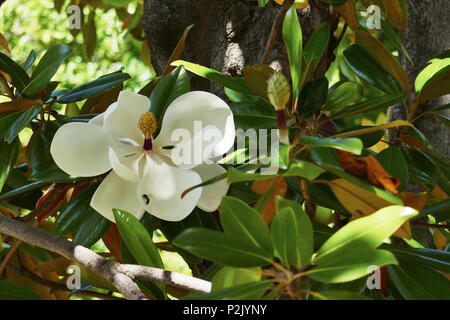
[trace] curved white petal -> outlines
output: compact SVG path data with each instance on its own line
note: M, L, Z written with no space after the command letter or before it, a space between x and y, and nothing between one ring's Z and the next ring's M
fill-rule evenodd
M222 138L222 134L217 127L211 125L202 129L196 130L193 137L187 130L181 129L175 130L172 134L173 141L179 141L172 149L168 150L161 149L159 145L155 143L155 151L159 154L170 158L171 162L183 169L190 169L205 162L211 161L211 155L214 151L216 145Z
M119 94L118 101L112 104L104 113L104 130L114 136L125 138L130 138L137 142L141 146L144 138L138 127L138 123L143 113L147 112L150 106L150 101L148 97L128 91L123 91Z
M100 126L94 124L77 122L73 122L61 126L57 131L51 143L50 152L56 164L65 172L73 176L87 177L99 175L104 173L111 169L108 153L109 145L109 137Z
M130 152L127 154L118 154L117 149L110 147L109 152L109 157L112 168L116 174L127 181L136 182L139 180L139 163L143 156L143 154L134 148L134 150L130 148Z
M157 162L153 161L150 157L146 157L147 162L144 169L145 174L143 178L139 181L138 192L141 195L150 195L154 198L158 199L163 200L169 199L174 196L177 186L177 175L180 174L179 169L170 166L161 161Z
M107 176L97 189L93 196L89 205L106 218L114 222L115 222L112 209L120 209L129 212L139 219L143 216L145 210L141 204L141 200L137 198L137 183L127 181L121 178L113 171Z
M201 209L208 212L213 212L219 207L222 197L225 196L228 191L229 187L229 183L227 183L227 179L223 179L207 186L202 186L202 193L197 205ZM217 164L212 164L210 165L204 164L194 167L193 171L197 172L200 176L203 182L227 172L224 168Z
M103 127L104 121L104 113L101 113L89 120L88 123L97 125L101 127Z
M165 168L166 171L171 171L169 179L175 179L172 181L164 181L165 177L161 175L156 179L160 180L151 182L156 177L151 175L151 170L147 173L145 185L149 186L154 193L156 191L155 187L159 184L162 190L167 187L166 191L162 192L158 191L158 195L150 193L145 193L147 197L147 201L140 192L144 192L145 190L142 186L139 188L138 195L142 197L146 210L151 214L162 220L171 221L180 221L190 214L197 204L203 188L197 188L188 193L182 198L181 197L182 193L187 189L201 183L201 178L197 173L191 170L185 170L174 167L168 167L171 169ZM167 196L170 192L172 183L174 183L174 189L172 189L171 195ZM160 198L163 194L164 198Z
M179 143L177 132L186 132L192 137L196 136L202 129L214 127L220 132L221 136L219 140L214 143L211 154L203 155L213 157L226 153L233 146L235 135L235 129L233 115L229 107L223 100L211 93L200 91L193 91L182 95L176 99L168 106L163 119L160 133L153 143L158 146L172 146ZM205 145L200 147L203 149L207 143L208 137L204 137Z

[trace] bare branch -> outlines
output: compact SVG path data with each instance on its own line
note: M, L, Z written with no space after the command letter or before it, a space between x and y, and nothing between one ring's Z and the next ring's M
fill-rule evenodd
M0 216L0 232L28 243L48 250L59 254L67 259L81 264L104 278L113 284L127 299L139 300L147 299L134 281L136 279L157 281L173 285L202 293L207 293L211 291L211 282L177 273L155 268L133 265L121 264L117 262L108 260L87 248L73 243L59 236L42 230L10 218Z

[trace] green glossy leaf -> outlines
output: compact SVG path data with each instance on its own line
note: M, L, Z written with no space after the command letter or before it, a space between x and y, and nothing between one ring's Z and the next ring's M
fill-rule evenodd
M278 197L277 200L277 212L272 222L271 229L274 245L278 256L285 266L293 266L298 269L305 267L310 263L313 252L313 229L310 219L298 203Z
M346 138L340 139L322 138L310 136L301 136L298 141L299 144L307 145L313 147L323 147L334 148L340 150L347 151L355 154L360 155L363 147L363 144L361 140L357 138Z
M311 197L313 203L323 207L328 208L335 210L341 214L350 217L351 215L345 207L343 207L335 196L330 187L326 184L318 183L308 184L308 192Z
M342 108L331 116L331 119L339 119L352 116L357 114L366 113L372 111L380 111L385 110L391 106L404 100L407 93L404 92L400 93L389 94L371 99Z
M416 219L419 218L429 215L435 216L435 217L438 221L436 222L440 222L439 215L440 213L446 209L450 208L450 198L446 198L446 199L435 201L437 202L432 202L424 208Z
M173 66L182 66L191 72L209 80L217 83L227 88L247 94L252 95L252 91L247 87L244 80L239 78L233 78L217 71L200 65L188 62L182 60L178 60L172 63Z
M317 281L336 283L349 281L357 279L369 273L369 267L375 265L380 267L389 264L396 264L397 261L392 253L381 249L375 250L384 240L390 236L406 221L419 213L412 208L400 206L390 206L385 208L381 209L369 216L358 219L351 222L340 229L327 240L318 251L313 263L319 266L309 271L308 275Z
M18 64L6 55L0 52L0 69L6 73L10 75L13 86L17 88L20 92L27 86L30 81L30 79L25 70Z
M131 78L128 73L113 73L98 78L98 79L92 81L77 87L64 93L60 98L59 96L58 102L64 104L83 100L113 88L119 84Z
M3 187L6 182L10 172L13 168L16 161L19 150L19 143L20 143L18 139L14 139L12 143L10 144L4 141L0 141L0 192L2 191Z
M120 7L124 7L131 3L133 1L131 0L103 0L103 2L111 6L119 8Z
M90 202L94 193L99 185L97 182L86 187L73 197L70 202L65 205L61 210L61 212L55 222L53 228L53 232L60 235L66 235L77 231L87 218L92 211L90 206Z
M228 180L227 178L228 183L233 183L237 182L250 181L263 180L271 178L275 176L276 175L265 175L258 173L248 173L244 172L232 167L230 167L228 171Z
M343 130L338 133L341 134L347 134L351 133L356 135L354 136L357 137L362 141L365 148L368 148L378 143L385 133L385 129L382 129L375 131L367 133L362 133L365 132L367 129L372 130L375 128L372 126L356 126L358 127L354 127L347 129L349 130ZM357 133L360 132L359 134Z
M417 104L422 103L426 101L440 96L445 95L450 93L450 65L443 68L431 77L423 86L419 94L418 93Z
M74 243L90 248L94 244L104 235L109 228L111 224L111 222L98 213L91 207L87 210L90 212L86 213L87 218L83 222L79 228L73 240Z
M326 165L327 167L331 166L336 168L340 168L340 162L337 150L333 148L332 148L311 147L310 152L311 157L314 162L319 165Z
M21 66L25 71L29 69L34 62L36 58L36 55L34 50L31 50L25 61L21 64Z
M265 7L266 5L269 1L270 0L257 0L258 2L258 6L261 7Z
M375 59L371 57L369 53L359 45L352 45L344 51L344 56L347 62L352 69L361 79L386 93L401 93L403 90L400 84L385 70L377 63Z
M270 258L267 257L267 253L259 248L246 242L242 242L242 238L220 232L202 228L194 227L186 230L177 237L174 241L174 245L178 246L194 254L218 263L234 267L252 267L270 264Z
M325 110L334 111L338 111L348 106L350 106L359 101L361 97L360 96L358 84L354 82L343 82L333 86L332 91L330 87L327 99Z
M302 49L302 32L300 23L297 14L296 9L294 4L287 12L283 22L282 29L282 35L287 49L289 61L293 92L295 93L299 83L301 75L303 54Z
M142 290L146 294L151 296L158 300L164 300L167 298L165 293L160 288L157 283L149 281L142 281L136 279L135 281ZM122 258L122 263L130 264L139 265L139 263L132 254L121 238L120 245L121 256Z
M0 280L0 299L3 300L43 300L40 296L30 289L12 282L3 280Z
M271 236L268 228L257 211L239 199L226 196L222 198L220 209L220 214L222 225L226 233L240 239L241 241L257 247L262 251L266 252L266 256L269 260L273 255L273 248Z
M389 174L400 179L401 184L398 188L399 192L405 189L408 182L409 177L408 166L405 158L400 150L396 146L392 146L385 149L380 152L376 157L378 161Z
M152 267L164 268L164 266L158 251L152 240L152 238L145 228L136 217L129 213L121 210L113 209L114 217L121 236L127 247L138 262L139 264Z
M184 297L183 300L256 300L260 299L266 290L272 285L272 281L268 280L262 281L248 283L237 286L226 288L220 290L214 291L208 294L191 296Z
M410 300L446 300L450 299L450 281L441 273L425 265L402 259L399 259L399 266L388 266L389 276L395 286L404 298Z
M313 61L315 70L320 61L328 45L330 34L330 28L328 22L324 22L316 28L306 44L304 50L304 55L306 60L308 64Z
M190 84L188 75L183 67L178 67L171 72L161 80L158 83L155 88L154 88L150 97L151 104L149 108L149 112L153 112L158 122L158 127L155 136L157 135L160 129L164 114L167 108L170 104L174 100L181 95L190 91Z
M307 82L303 88L300 95L299 104L302 118L305 119L309 118L312 116L324 106L326 102L328 89L328 80L324 77Z
M446 251L426 248L407 248L397 247L392 245L384 244L383 247L394 253L395 256L407 260L415 262L419 264L426 265L434 269L444 272L448 272L450 269L450 252Z
M8 185L4 185L4 192L0 194L0 201L7 201L12 204L25 209L34 210L36 203L42 195L42 193L39 193L39 189L48 186L48 183L39 181L35 182L16 188L7 188L11 190L6 190ZM40 196L35 196L37 192Z
M440 71L450 65L450 50L447 50L429 61L416 78L415 83L415 89L417 93L421 92L424 86Z
M318 166L310 162L302 160L298 160L297 162L292 164L289 168L283 175L286 176L299 176L311 181L318 177L319 175L325 171L326 170L324 170Z
M407 161L409 168L410 175L410 179L415 182L419 182L427 184L432 190L437 181L437 168L434 162L430 157L420 150L412 147L407 146L403 149L405 158Z
M219 266L219 270L215 272L211 279L212 287L212 291L216 291L225 288L239 285L247 283L252 282L260 281L261 277L261 268L257 267L253 268L238 268ZM203 273L203 279L207 280L206 279Z
M239 102L235 103L231 103L230 107L233 113L233 116L236 128L240 128L244 130L251 129L272 129L276 128L276 115L274 110L272 106L267 103L261 102Z
M50 182L54 182L69 181L75 179L63 171L56 165L50 152L50 148L51 142L56 132L61 124L57 121L52 121L37 130L30 141L28 147L28 162L32 170L30 177L33 179Z
M333 229L324 224L318 222L314 222L314 228L313 226L314 234L314 250L318 250L335 232Z
M15 122L23 113L23 111L18 111L14 112L10 112L0 113L0 137L3 141L3 136L5 132L9 130L9 129Z
M43 56L34 70L29 83L27 85L23 90L23 93L31 96L37 94L41 89L45 87L57 71L62 63L72 51L70 47L66 45L58 45L49 49Z
M407 58L412 65L414 65L414 64L408 52L403 44L401 40L400 34L398 32L390 23L383 19L381 19L381 27L383 31L383 32L395 47L401 51Z
M151 236L137 218L132 215L132 214L122 210L113 209L114 216L117 227L126 246L139 264L142 265L164 269L164 265L158 250L154 244ZM165 285L161 283L154 283L155 288L151 289L154 294L158 296L165 296Z
M39 106L35 106L26 111L22 112L18 118L16 119L5 133L4 136L4 140L5 140L9 143L11 143L24 128L39 114L40 110Z
M342 228L331 237L319 250L314 262L318 263L335 256L350 248L353 250L362 249L368 250L374 249L393 233L407 220L418 214L418 212L412 208L400 206L391 206L381 209L369 216L357 219L351 222Z

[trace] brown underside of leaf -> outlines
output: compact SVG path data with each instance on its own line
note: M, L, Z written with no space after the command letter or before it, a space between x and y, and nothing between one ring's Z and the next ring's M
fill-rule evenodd
M275 216L276 212L276 196L286 197L287 185L286 181L283 176L274 177L269 179L255 181L251 188L253 192L262 195L270 189L273 184L276 184L274 189L268 201L261 214L263 219L266 224L269 224Z

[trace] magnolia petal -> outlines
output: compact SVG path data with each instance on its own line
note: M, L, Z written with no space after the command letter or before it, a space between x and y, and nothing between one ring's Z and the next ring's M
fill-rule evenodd
M143 113L147 112L150 106L150 101L148 97L128 91L122 91L119 95L117 102L112 104L104 113L104 130L112 135L123 138L131 138L140 145L142 145L144 138L142 133L138 127L138 123Z
M109 152L109 157L112 168L116 174L120 176L121 178L131 182L137 182L139 179L139 163L143 156L142 152L141 152L135 147L126 148L130 151L126 152L122 151L119 155L117 148L110 147Z
M222 197L225 196L228 191L229 187L229 183L227 183L227 179L222 179L212 184L202 187L202 191L201 196L198 202L197 206L201 209L208 212L214 212L219 207ZM213 164L209 165L203 164L194 168L193 171L197 172L200 176L203 182L223 174L227 172L224 168L217 164Z
M230 108L223 100L211 93L200 91L193 91L182 95L173 101L168 107L163 118L160 133L153 143L159 146L173 146L179 143L180 132L187 132L192 138L200 131L206 128L215 127L221 134L220 139L214 143L213 147L210 154L203 155L213 157L226 153L233 146L235 135L235 129L233 115ZM204 137L205 143L208 138ZM205 144L202 149L206 147Z
M177 190L177 175L180 174L180 169L166 165L163 161L156 162L149 157L145 157L147 162L144 169L144 177L139 181L138 192L141 196L145 194L157 199L164 200L172 198Z
M50 152L56 164L65 172L73 176L87 177L99 175L104 173L111 169L109 158L109 136L105 134L102 128L94 124L77 122L73 122L61 126L57 131L51 143Z
M106 218L114 222L115 222L112 209L118 209L126 211L132 214L137 218L140 219L145 212L140 200L136 198L137 196L137 183L127 181L121 178L113 171L107 176L97 189L92 198L90 204L95 210Z
M193 191L186 194L184 198L181 198L182 193L187 189L193 186L201 183L201 178L197 173L191 170L184 170L174 167L172 167L174 179L175 177L176 188L171 197L164 199L159 199L148 193L148 200L143 200L146 210L151 214L162 220L171 221L180 221L190 214L196 206L202 192L201 188L194 189Z
M101 113L89 120L88 123L97 125L101 127L103 127L104 121L104 113Z
M161 149L157 144L156 146L158 153L169 157L172 163L181 168L186 169L191 169L205 162L211 162L211 154L214 150L215 146L222 138L222 132L214 126L208 126L204 128L197 130L193 136L186 131L175 131L172 136L172 138L179 141L172 149L168 150ZM169 151L167 152L161 152L163 151Z

